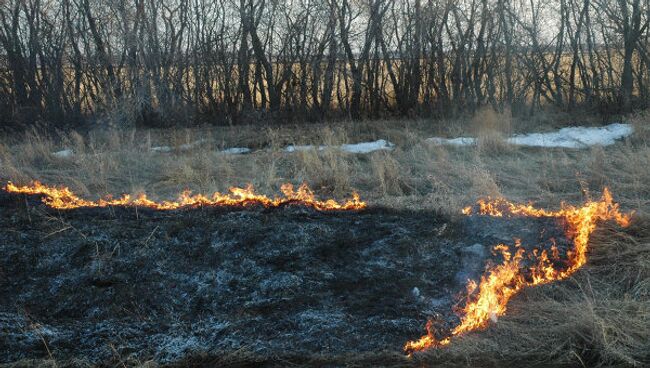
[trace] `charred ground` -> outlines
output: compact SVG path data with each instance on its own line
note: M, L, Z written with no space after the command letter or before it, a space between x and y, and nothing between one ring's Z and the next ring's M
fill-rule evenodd
M178 363L201 355L201 360L243 353L251 361L282 364L288 360L380 352L397 356L406 340L419 336L426 318L435 316L444 324L453 322L452 308L468 277L477 279L491 255L490 246L501 242L511 244L516 236L525 244L544 244L556 238L561 249L567 249L560 225L551 219L454 218L433 212L371 208L358 212L322 212L294 205L274 209L252 208L200 208L165 212L128 208L87 209L68 211L51 211L33 197L0 194L0 347L3 363L52 357L60 362L65 361L108 364L154 360L160 363Z

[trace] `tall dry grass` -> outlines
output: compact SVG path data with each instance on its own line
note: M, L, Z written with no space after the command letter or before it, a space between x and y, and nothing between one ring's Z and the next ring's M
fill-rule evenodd
M626 206L644 210L648 208L650 174L646 168L650 153L643 131L637 127L638 136L611 147L576 150L503 147L502 137L508 134L510 127L520 124L492 110L485 110L466 125L484 141L475 147L441 147L427 144L424 139L437 133L423 128L422 122L369 122L347 126L298 128L276 128L263 131L248 131L238 135L228 128L207 130L182 129L135 131L97 131L82 135L74 132L45 135L34 131L17 140L0 143L0 179L24 182L35 179L50 183L67 185L87 196L143 191L162 197L171 196L186 188L198 191L226 190L230 186L251 183L263 191L275 192L283 182L306 182L322 195L345 196L355 189L373 202L422 208L442 206L451 211L479 197L504 195L517 200L541 201L550 205L565 201L578 202L583 200L585 191L599 191L605 186L610 186ZM289 153L282 151L287 144L337 146L343 143L354 143L382 138L399 144L395 150L358 155L346 153L336 149L314 149ZM224 155L219 150L235 146L257 147L258 151L245 155ZM150 149L168 145L171 152L161 153ZM55 153L65 149L74 153L69 158ZM182 148L194 142L202 142L187 149Z
M512 134L512 115L509 108L502 112L496 111L492 107L488 106L477 111L471 119L471 123L470 130L477 139L477 147L480 152L484 154L499 153L507 152L512 148L506 141L507 137Z

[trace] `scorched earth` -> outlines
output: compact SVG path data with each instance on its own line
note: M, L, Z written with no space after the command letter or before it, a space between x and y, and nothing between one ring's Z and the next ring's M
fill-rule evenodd
M521 243L566 254L573 244L564 235L562 219L554 218L468 216L451 217L433 212L409 211L372 207L351 211L323 211L290 202L269 209L261 205L188 208L166 211L132 207L85 208L59 211L43 204L37 196L0 193L0 349L3 362L54 356L60 361L71 360L105 364L129 360L177 363L198 356L219 356L245 351L248 359L271 362L382 351L401 353L404 343L421 335L427 319L435 320L442 334L460 323L453 311L468 279L479 280L487 264L498 263L502 257L491 248L496 244L514 246L516 237Z

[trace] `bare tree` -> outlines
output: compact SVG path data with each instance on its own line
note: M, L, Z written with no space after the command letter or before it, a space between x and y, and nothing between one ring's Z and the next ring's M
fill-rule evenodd
M119 124L189 124L199 121L233 124L260 120L259 113L271 120L299 122L341 117L442 116L462 113L489 104L497 108L511 107L516 114L545 108L564 109L582 108L616 112L647 106L650 101L650 0L329 0L323 3L304 0L6 0L0 3L0 110L7 120L23 122L24 127L37 120L57 122L84 121L108 121Z

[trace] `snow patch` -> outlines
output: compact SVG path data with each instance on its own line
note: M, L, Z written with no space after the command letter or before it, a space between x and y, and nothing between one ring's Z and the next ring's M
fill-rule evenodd
M392 143L383 139L371 142L364 142L353 144L344 144L340 146L328 146L322 145L318 146L310 145L289 145L283 150L286 152L292 152L313 150L316 149L320 151L330 148L335 149L339 149L342 151L349 153L354 153L363 154L381 150L392 150L396 146Z
M70 158L74 155L74 151L71 149L66 148L66 149L52 153L52 155L58 158Z
M296 152L302 152L312 150L317 150L322 151L328 149L336 149L344 152L362 154L380 150L392 150L396 146L392 143L383 139L372 142L364 142L353 144L344 144L340 146L314 145L290 145L284 148L284 151L289 153ZM190 143L181 145L176 148L169 146L155 146L150 148L150 151L160 153L169 153L175 150L182 151L186 151L197 147L206 142L204 139ZM244 147L232 147L216 152L219 154L247 154L253 152L252 149Z
M607 146L614 144L618 140L633 134L633 127L629 124L614 123L603 127L566 127L554 132L542 133L532 133L515 135L507 139L507 142L514 145L534 147L561 148L584 148L595 145ZM431 144L440 145L467 146L476 144L476 138L468 137L462 137L449 139L440 137L433 137L425 140Z
M449 139L440 137L433 137L431 138L427 138L426 141L433 144L438 145L466 146L473 145L477 142L475 138L467 137L462 137Z
M202 139L189 143L180 145L179 148L182 151L184 151L192 149L197 147L207 142L207 140L203 139Z
M248 148L242 147L231 147L233 148L228 148L221 151L220 152L220 153L227 154L247 154L251 152L252 152L252 150Z
M535 147L585 148L589 146L598 145L606 146L614 144L618 140L633 134L633 127L629 124L624 124L616 123L601 127L569 127L560 129L559 131L547 133L534 133L513 136L507 140L510 144Z
M341 150L351 153L369 153L374 151L383 150L392 150L395 146L394 144L383 139L378 140L373 142L365 142L354 144L344 144L341 146Z
M283 150L287 152L293 153L291 152L307 151L311 150L316 149L316 146L310 145L289 145ZM320 145L322 146L318 146L318 150L321 151L327 148L329 146Z
M155 147L151 147L150 151L162 153L167 153L172 151L172 148L168 146L157 146Z
M196 141L184 144L181 144L178 148L179 151L187 151L195 148L207 142L207 140L203 139L201 139ZM173 148L169 146L156 146L150 148L151 151L161 153L168 153L173 151Z

